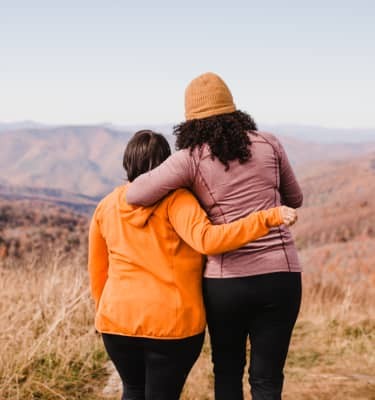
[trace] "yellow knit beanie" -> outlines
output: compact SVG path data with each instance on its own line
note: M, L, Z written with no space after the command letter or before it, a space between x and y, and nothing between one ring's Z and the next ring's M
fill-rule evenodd
M187 120L206 118L211 116L234 112L236 109L231 92L223 80L216 74L209 72L204 74L203 74L192 80L185 90L185 116Z

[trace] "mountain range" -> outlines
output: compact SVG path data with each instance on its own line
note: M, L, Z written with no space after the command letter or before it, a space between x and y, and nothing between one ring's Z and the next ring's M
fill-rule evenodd
M268 131L280 135L292 137L296 138L300 140L322 143L358 143L375 141L375 128L335 128L310 125L288 124L272 124L260 122L258 125L260 130ZM141 129L151 129L168 135L172 134L175 123L153 124L131 124L121 125L108 122L95 125L114 130L130 132L135 132ZM24 129L47 129L62 126L61 124L47 124L28 120L23 121L9 122L0 122L0 132L5 131L10 131Z
M56 248L60 242L63 254L69 254L74 249L86 248L86 239L88 218L101 197L125 180L125 174L122 168L122 155L127 142L139 127L115 127L109 124L92 126L44 126L26 121L12 126L0 124L0 258L9 255L20 255L36 249ZM373 249L375 245L375 199L375 140L346 143L342 142L326 143L322 140L305 140L281 134L278 136L286 149L301 184L304 194L304 206L299 212L299 223L292 228L305 270L314 269L318 265L342 265L367 267L373 265ZM164 132L173 149L174 138L166 125L162 130L155 126L147 126L153 129ZM267 129L277 134L277 129Z
M105 194L115 186L123 183L126 177L122 167L122 158L124 149L128 141L137 128L119 130L107 125L85 126L27 127L28 123L24 122L21 130L18 126L13 129L0 129L0 144L1 148L0 163L0 182L3 192L11 192L30 196L32 191L38 190L44 192L43 196L64 198L79 195L89 196L86 201L93 200ZM307 141L288 136L280 135L280 140L284 145L291 161L300 177L304 175L322 163L331 161L348 160L368 154L375 150L375 141L354 143L324 143L316 141ZM174 145L174 137L170 134L166 135L173 149Z
M343 161L331 161L321 162L305 172L300 181L304 195L304 206L298 211L299 221L292 229L303 265L306 271L311 270L316 271L319 266L340 266L354 272L361 268L370 268L374 273L375 222L375 151L365 156ZM60 190L28 188L15 188L0 185L0 258L7 256L22 256L27 253L49 249L57 249L68 256L74 249L86 252L89 217L99 199Z

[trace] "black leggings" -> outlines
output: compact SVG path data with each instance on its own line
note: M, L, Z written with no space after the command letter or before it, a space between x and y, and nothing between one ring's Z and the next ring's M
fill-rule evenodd
M301 273L279 272L248 277L215 279L211 278L204 279L204 293L212 350L212 358L214 366L215 382L215 400L243 400L242 380L246 358L246 342L249 335L251 345L250 356L249 381L253 400L280 400L283 383L283 370L288 350L291 335L299 310L301 298Z
M112 360L123 382L123 400L178 400L187 376L200 353L204 339L204 333L184 339L172 340L152 339L106 334L102 335L105 347L109 356Z

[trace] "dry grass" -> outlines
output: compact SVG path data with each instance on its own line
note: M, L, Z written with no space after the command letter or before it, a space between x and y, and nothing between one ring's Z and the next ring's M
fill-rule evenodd
M84 399L90 400L98 399L95 393L97 387L104 383L103 364L106 358L100 339L93 327L93 310L88 291L85 267L79 259L64 261L54 256L48 263L34 262L27 267L19 265L8 265L0 269L0 341L2 345L0 356L0 399Z
M107 378L105 364L107 359L100 340L93 327L93 306L89 297L85 264L83 259L60 260L56 255L45 262L28 262L27 265L0 265L0 396L0 400L33 399L70 399L98 400L104 398L102 391ZM304 275L304 295L302 309L294 334L286 368L285 400L375 400L374 308L374 284L363 271L342 271L331 268ZM183 400L199 400L212 399L213 382L210 362L209 347L207 343L201 356L190 376L183 395ZM245 398L250 399L245 377Z

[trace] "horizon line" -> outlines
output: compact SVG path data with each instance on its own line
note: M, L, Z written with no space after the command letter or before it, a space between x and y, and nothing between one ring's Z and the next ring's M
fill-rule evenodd
M133 122L121 123L107 121L89 122L59 122L55 123L49 122L43 122L31 119L22 119L20 120L0 120L0 126L3 125L29 124L40 125L40 128L72 126L82 127L95 126L112 126L115 128L119 128L147 126L159 126L168 125L173 126L178 124L181 122L148 122L144 123L138 122ZM343 126L323 125L310 123L284 122L258 122L257 125L289 127L318 128L333 130L364 130L368 131L375 130L375 126L373 127L367 126L363 127L359 126L341 127Z

